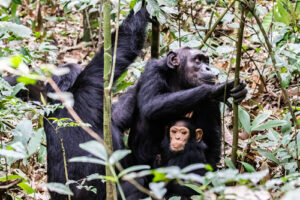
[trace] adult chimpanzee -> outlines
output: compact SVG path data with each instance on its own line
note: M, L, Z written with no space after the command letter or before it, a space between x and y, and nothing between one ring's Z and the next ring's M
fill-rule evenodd
M58 68L68 68L70 72L61 76L53 75L52 78L61 90L62 91L67 91L74 83L77 77L82 70L82 66L79 65L74 63L66 63L68 64L59 65ZM39 101L41 100L41 96L46 97L47 92L54 92L50 85L46 84L42 81L38 81L35 85L27 85L26 88L27 90L20 90L16 96L20 98L24 101L32 100L33 101ZM17 80L19 76L7 76L2 78L7 81L11 86L15 86L18 83Z
M203 133L201 129L196 129L189 118L182 118L171 122L168 126L168 130L164 137L163 141L161 143L161 148L162 150L155 163L158 167L175 166L182 168L186 167L191 164L200 163L206 164L206 159L204 153L206 146L201 140ZM198 194L195 191L187 187L179 185L173 182L172 182L167 185L167 192L166 196L177 196L179 195L185 197ZM199 175L204 175L206 171L204 168L192 171L192 173L195 173Z
M247 91L244 83L240 82L236 88L233 87L233 81L228 81L227 87L225 83L219 84L215 83L215 76L208 65L210 59L200 51L186 47L170 53L164 58L157 60L150 60L147 64L144 72L139 79L137 86L137 105L129 137L129 145L137 162L151 165L154 162L156 155L160 153L160 144L164 135L164 128L168 121L177 119L189 113L193 112L191 120L194 125L202 129L204 133L203 140L207 147L205 154L207 161L216 170L216 165L220 158L221 146L221 125L219 106L219 100L224 99L224 92L226 87L225 99L232 96L235 102L239 102L243 100L246 95Z
M103 47L94 58L78 76L73 86L68 91L74 94L74 109L83 120L91 125L93 130L102 136L103 124ZM139 54L143 46L145 34L145 30L148 19L148 15L144 7L135 14L131 13L122 24L119 29L119 37L118 42L116 68L114 77L115 79L120 76ZM61 145L55 130L52 125L46 121L44 126L47 138L48 172L48 182L55 182L66 183ZM58 133L62 139L67 160L73 157L82 156L89 156L87 152L79 148L79 144L93 139L79 127L59 128ZM97 164L83 163L67 163L68 177L71 180L79 180L91 174L96 173L105 174L105 168ZM84 190L80 190L76 189L75 185L70 185L74 195L71 199L105 199L105 185L98 180L86 183L86 185L97 187L97 194ZM119 149L123 147L122 142L122 135L119 129L125 124L119 124L114 119L112 127L112 133L114 149ZM71 118L66 109L59 109L49 116L57 118ZM63 199L67 197L56 193L51 193L51 198L56 200ZM127 110L120 110L120 116L124 116L121 113ZM113 45L115 37L113 33L112 40Z

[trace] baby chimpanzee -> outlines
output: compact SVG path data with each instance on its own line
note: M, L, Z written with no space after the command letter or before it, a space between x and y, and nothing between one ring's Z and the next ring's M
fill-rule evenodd
M207 161L205 157L204 151L206 147L205 142L201 141L203 133L201 129L199 129L194 126L189 118L181 118L181 119L171 122L167 129L168 131L165 136L161 144L162 149L161 154L156 161L156 165L160 167L173 166L177 166L183 168L189 165L197 163L202 163L206 165ZM184 186L181 186L172 182L167 185L168 192L167 196L178 195L186 197L197 194L196 192L189 188ZM199 169L191 172L200 175L204 175L206 171L203 167L203 169Z

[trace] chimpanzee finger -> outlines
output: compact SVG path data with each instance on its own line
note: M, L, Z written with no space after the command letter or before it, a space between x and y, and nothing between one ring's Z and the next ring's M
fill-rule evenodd
M246 96L247 92L248 92L246 88L243 89L234 93L230 93L230 96L234 98L235 99L240 98L238 97Z
M228 107L229 110L232 111L232 104L227 100L226 99L225 103Z
M233 102L237 104L243 101L243 99L247 96L242 96L242 97L235 99L233 99Z
M231 91L233 89L234 85L234 80L229 80L231 81L228 81L226 85L227 87L226 86L227 90L227 91Z
M246 84L241 80L240 80L238 85L229 92L234 93L240 90L241 90L246 87Z

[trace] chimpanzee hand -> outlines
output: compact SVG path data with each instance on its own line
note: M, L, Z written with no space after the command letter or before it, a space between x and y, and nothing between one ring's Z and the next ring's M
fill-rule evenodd
M226 85L226 83L222 83L215 86L212 93L211 98L213 98L219 101L221 101L223 102L231 108L231 104L228 102L228 98L231 97L233 97L233 102L236 103L240 103L246 96L247 92L246 85L243 81L239 80L238 86L234 87L234 81L232 80L233 81L228 81Z

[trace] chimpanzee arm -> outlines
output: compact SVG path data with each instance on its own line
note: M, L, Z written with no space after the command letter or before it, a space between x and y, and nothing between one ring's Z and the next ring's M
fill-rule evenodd
M136 95L137 87L136 85L134 86L129 88L127 92L121 95L117 102L118 103L113 104L112 111L112 120L115 126L116 125L120 130L124 131L127 128L129 128L133 120L134 114L134 112L136 108Z
M142 115L149 119L162 119L168 116L172 116L174 117L181 116L186 113L191 111L198 105L202 102L208 99L213 99L224 92L225 84L214 85L210 85L204 84L200 86L191 89L183 90L177 92L173 92L163 93L161 88L164 88L163 83L158 80L153 78L149 84L146 83L142 84L139 95L138 99L138 103L141 110ZM229 82L227 86L228 89L232 89L233 85L233 82Z

